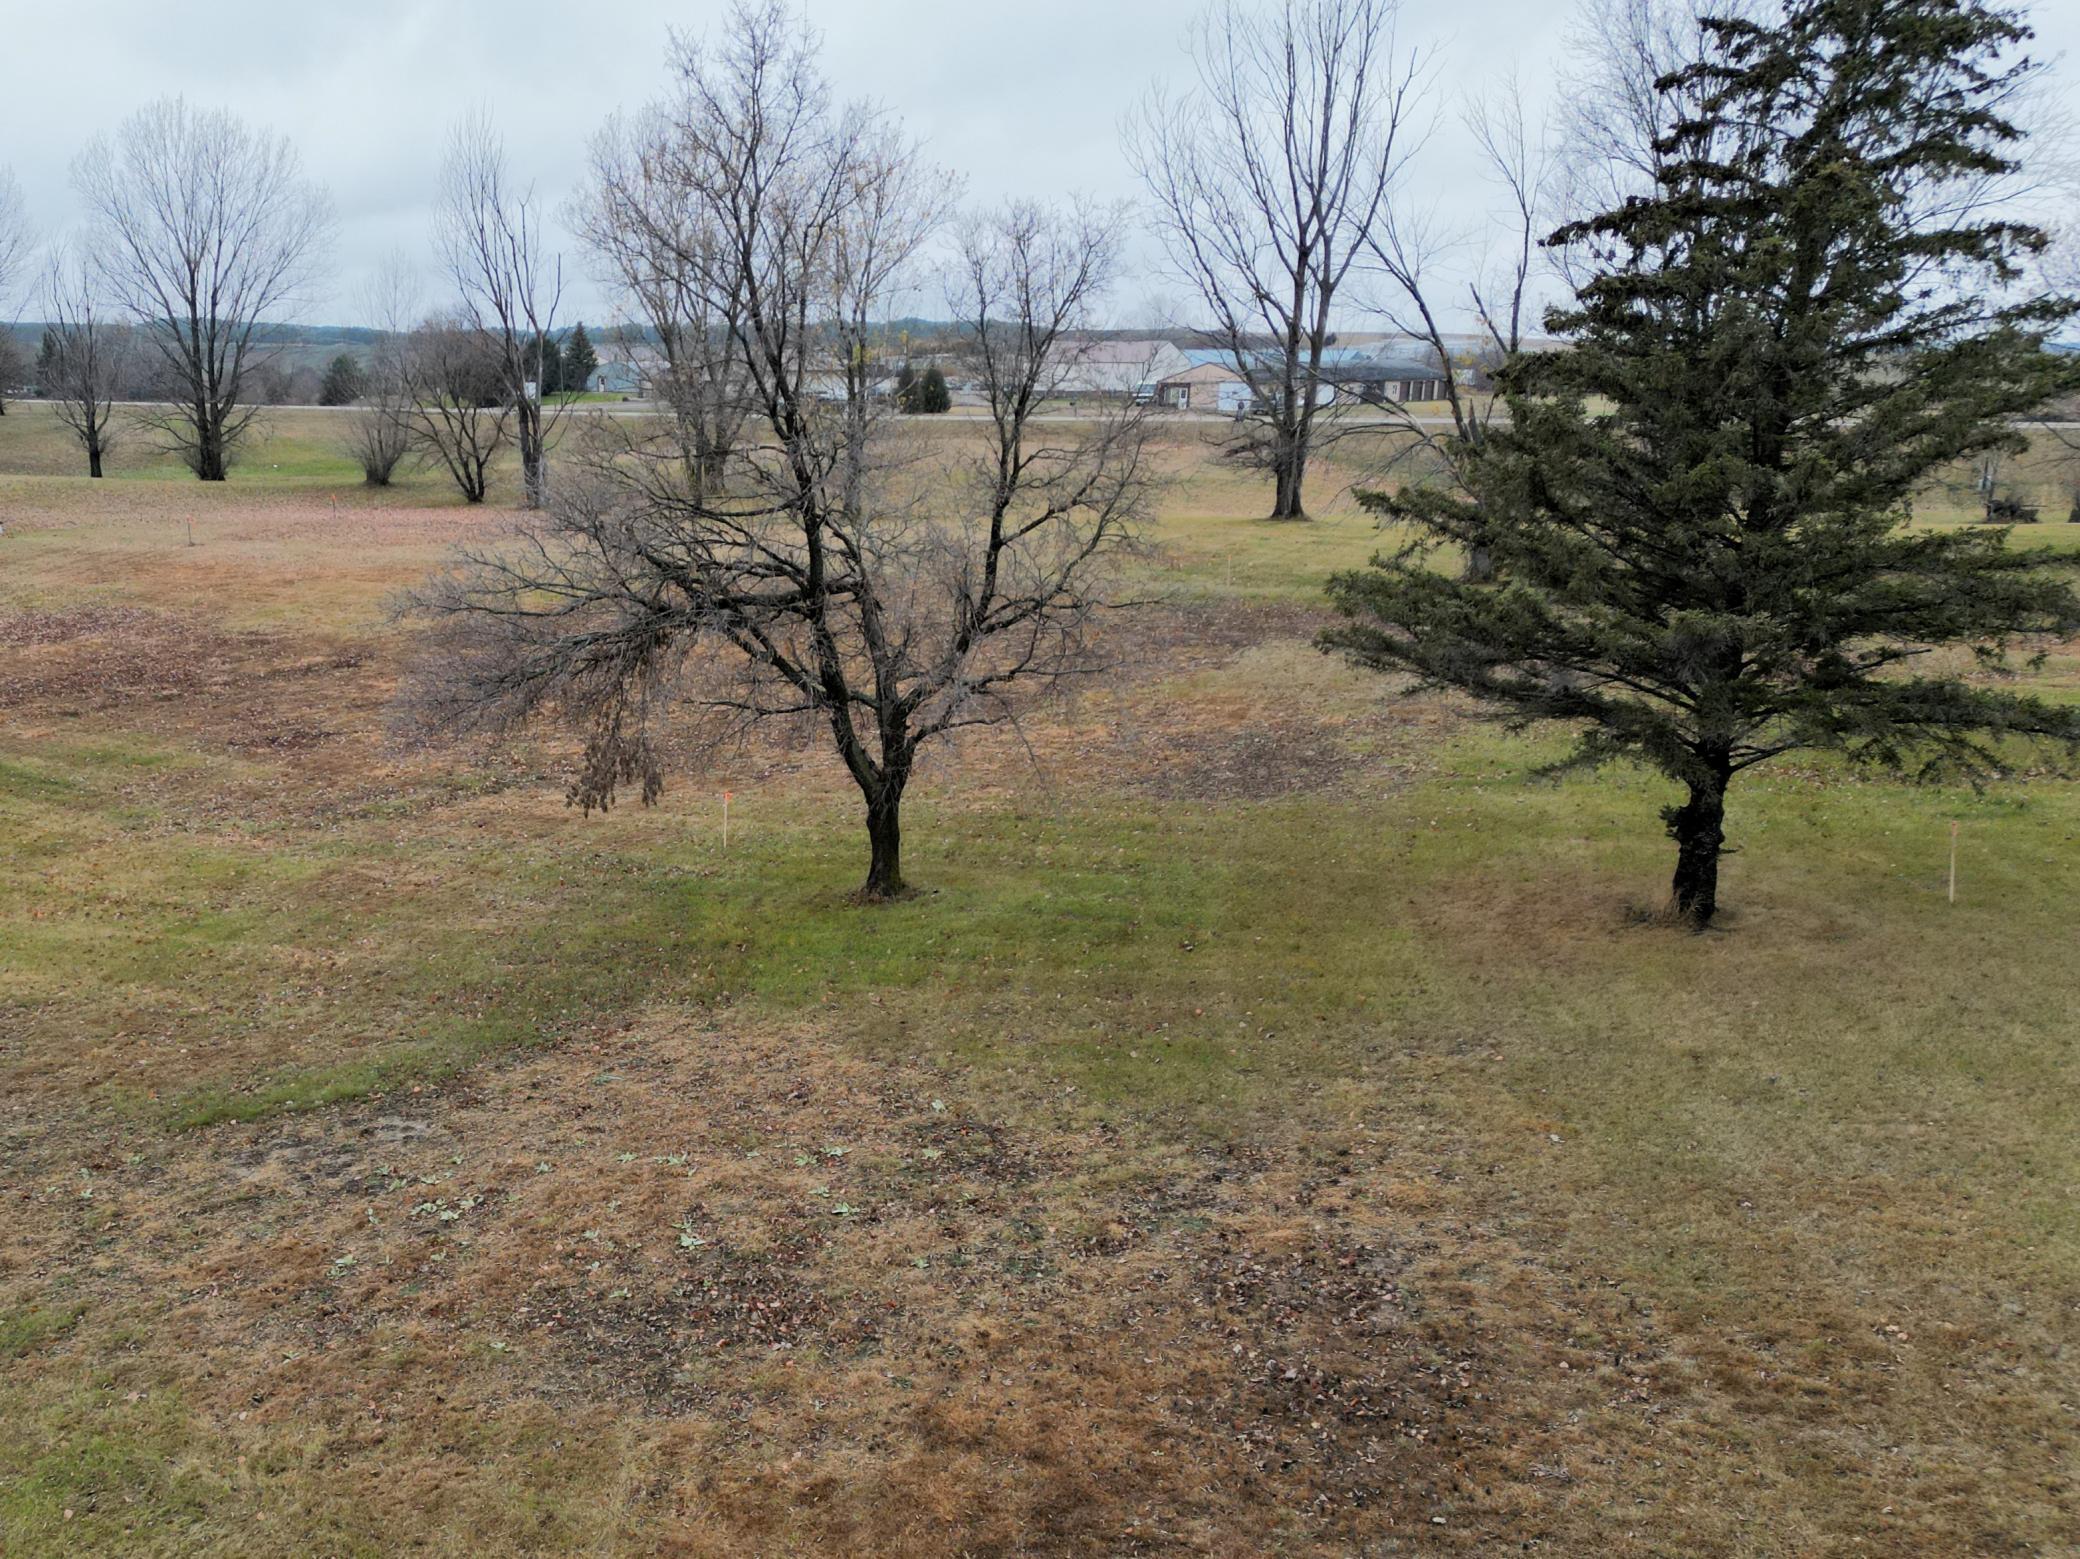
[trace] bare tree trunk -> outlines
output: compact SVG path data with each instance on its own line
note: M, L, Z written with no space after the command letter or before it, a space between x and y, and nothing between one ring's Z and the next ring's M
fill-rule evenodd
M221 482L227 479L227 462L221 425L211 410L206 409L197 417L194 454L194 472L198 479L207 482Z
M1703 930L1716 915L1719 865L1724 846L1724 798L1732 767L1724 754L1707 756L1707 773L1690 781L1688 798L1684 805L1663 810L1669 835L1678 844L1678 861L1672 884L1672 903L1676 915L1697 930Z
M102 456L102 450L98 443L90 444L88 451L90 471L90 478L97 479L103 477Z
M1303 488L1306 465L1305 447L1299 434L1283 434L1275 462L1275 497L1273 510L1269 518L1273 520L1303 520L1307 518L1303 502Z
M870 868L860 896L863 900L878 901L901 897L908 891L902 875L900 807L907 774L890 773L878 789L868 794L867 826L870 844Z
M545 494L545 468L541 416L537 403L523 395L518 410L518 437L523 471L524 503L527 508L538 509L543 505Z
M726 451L712 447L701 450L696 459L696 484L698 493L704 495L723 491L726 468Z

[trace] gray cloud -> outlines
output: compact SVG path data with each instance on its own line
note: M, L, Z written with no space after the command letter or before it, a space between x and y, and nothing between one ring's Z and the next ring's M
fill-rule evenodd
M581 179L588 137L612 111L637 106L662 89L668 30L699 33L719 20L722 0L621 0L589 6L568 0L357 0L354 4L208 0L177 7L141 0L98 0L94 5L0 0L0 39L9 60L5 148L38 226L51 236L79 220L68 167L87 140L155 96L179 93L291 135L311 175L330 189L340 221L327 275L300 312L306 321L347 319L360 284L393 248L431 265L429 226L440 152L449 126L470 105L487 105L504 133L514 168L557 204ZM1183 37L1195 6L1158 0L1057 0L1018 6L964 0L807 0L805 12L826 37L825 66L843 95L872 97L903 118L935 158L964 174L977 201L1013 195L1131 197L1138 191L1118 145L1118 119L1156 78L1184 73ZM1399 41L1435 55L1438 126L1406 193L1451 224L1477 223L1487 201L1476 160L1452 118L1456 103L1514 71L1536 109L1549 97L1564 62L1565 0L1474 0L1470 6L1409 7ZM2080 6L2038 7L2050 51L2080 42ZM573 313L600 319L607 305L573 249ZM1125 283L1116 303L1127 316L1164 284L1151 275Z

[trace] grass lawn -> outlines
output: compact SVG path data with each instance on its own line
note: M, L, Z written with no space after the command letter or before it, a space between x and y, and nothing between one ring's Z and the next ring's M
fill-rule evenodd
M1784 762L1734 792L1723 930L1698 938L1637 921L1672 867L1651 778L1535 779L1561 734L1516 736L1316 655L1320 580L1378 545L1331 470L1311 526L1262 525L1263 494L1180 432L1142 611L1116 629L1121 672L1030 726L943 753L918 784L905 837L917 898L867 911L845 898L865 868L856 797L820 751L775 743L676 768L662 804L584 820L561 804L569 744L555 733L485 751L404 751L386 739L386 707L411 646L383 601L499 516L453 505L430 476L372 495L303 419L223 488L203 489L144 461L98 486L55 471L52 432L31 408L0 427L0 1195L0 1546L10 1553L926 1552L2040 1554L2080 1551L2080 963L2073 959L2080 793L2034 772L1974 795ZM2038 675L2080 696L2080 650L2067 646ZM1944 894L1950 824L1960 823L1958 902ZM1963 518L1965 497L1935 493L1926 518Z

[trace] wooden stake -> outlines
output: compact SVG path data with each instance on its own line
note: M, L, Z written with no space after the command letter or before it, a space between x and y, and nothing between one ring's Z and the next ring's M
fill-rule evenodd
M725 790L722 794L723 799L722 816L722 847L726 851L728 847L729 837L729 808L733 793Z
M1960 824L1954 820L1949 824L1950 846L1948 884L1948 902L1954 905L1956 898L1957 876L1957 847Z

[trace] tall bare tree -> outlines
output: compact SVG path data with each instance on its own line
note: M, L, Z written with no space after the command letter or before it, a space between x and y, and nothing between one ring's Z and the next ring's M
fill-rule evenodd
M8 303L27 263L32 245L33 237L19 185L10 169L0 165L0 308Z
M468 504L480 504L487 498L492 465L511 440L517 413L505 375L511 363L503 340L461 312L429 318L412 331L403 348L400 367L412 441L427 459L447 472Z
M468 115L453 131L443 166L437 237L440 253L472 330L495 345L522 464L524 503L539 508L546 493L546 445L560 414L560 403L546 407L543 396L545 346L553 329L563 287L561 257L545 252L540 208L531 186L517 186L509 176L503 143L484 112Z
M7 323L14 292L29 257L33 237L18 183L8 168L0 166L0 415L5 415L8 393L20 371L21 354Z
M403 256L392 256L363 289L359 314L378 332L365 364L363 389L349 415L348 450L363 470L367 485L387 486L412 449L417 412L413 397L410 331L418 310L416 280Z
M324 193L302 177L296 152L285 138L250 129L227 112L198 110L177 98L155 102L126 121L113 140L96 141L75 166L75 183L97 219L90 250L107 296L132 317L178 389L177 403L147 410L140 419L204 481L221 481L258 414L247 385L270 352L259 327L291 309L310 280L332 220Z
M686 157L686 104L669 102L648 108L632 121L614 120L594 139L590 180L575 204L575 223L610 283L622 293L627 311L642 322L657 345L657 365L644 374L646 392L670 408L674 449L695 489L722 482L752 407L727 315L688 278L715 269L709 254L721 236L703 225L704 212L669 170Z
M439 727L502 726L551 710L583 723L590 739L571 798L590 810L636 782L647 801L663 782L654 724L669 711L703 712L725 723L793 719L823 732L865 801L870 860L863 898L903 893L901 803L922 748L960 728L1012 718L1025 696L1094 667L1087 636L1107 559L1127 543L1150 480L1136 411L1075 432L1033 424L1063 332L1084 320L1111 267L1116 229L1104 216L1019 207L961 229L958 296L989 406L964 482L923 482L891 415L876 346L949 188L893 127L868 110L832 107L810 34L773 0L738 6L714 47L681 46L683 135L666 174L721 242L685 258L684 282L724 316L760 430L726 485L695 488L609 450L505 546L477 550L416 598L435 631L413 710Z
M1471 243L1476 251L1470 266L1453 263L1466 248L1421 219L1388 208L1364 238L1369 260L1385 287L1378 310L1397 334L1436 362L1443 376L1449 425L1441 429L1401 404L1386 402L1386 420L1402 438L1391 463L1406 466L1426 457L1463 497L1472 498L1467 465L1484 451L1500 405L1492 384L1502 366L1524 349L1528 325L1539 305L1538 282L1545 265L1540 242L1560 219L1556 208L1562 175L1551 151L1551 138L1529 127L1522 110L1523 95L1512 81L1467 107L1463 126L1482 154L1498 203L1498 215ZM1446 309L1464 307L1477 323L1477 343L1470 352L1455 352ZM1492 577L1490 549L1476 542L1467 547L1464 566L1469 579ZM1455 370L1470 369L1471 384Z
M1232 450L1269 468L1275 481L1273 519L1304 519L1304 483L1323 397L1334 392L1323 372L1339 292L1361 255L1364 236L1382 211L1405 148L1404 123L1416 95L1417 59L1396 54L1391 35L1395 0L1285 0L1263 7L1221 0L1200 21L1191 42L1198 88L1179 99L1157 91L1127 125L1127 149L1152 198L1155 219L1175 269L1211 316L1210 340L1251 393L1244 437Z
M86 457L90 478L102 478L104 456L113 448L113 403L124 374L131 343L131 327L108 318L96 270L74 246L62 245L51 256L44 277L45 349L39 387L62 423L72 432Z

